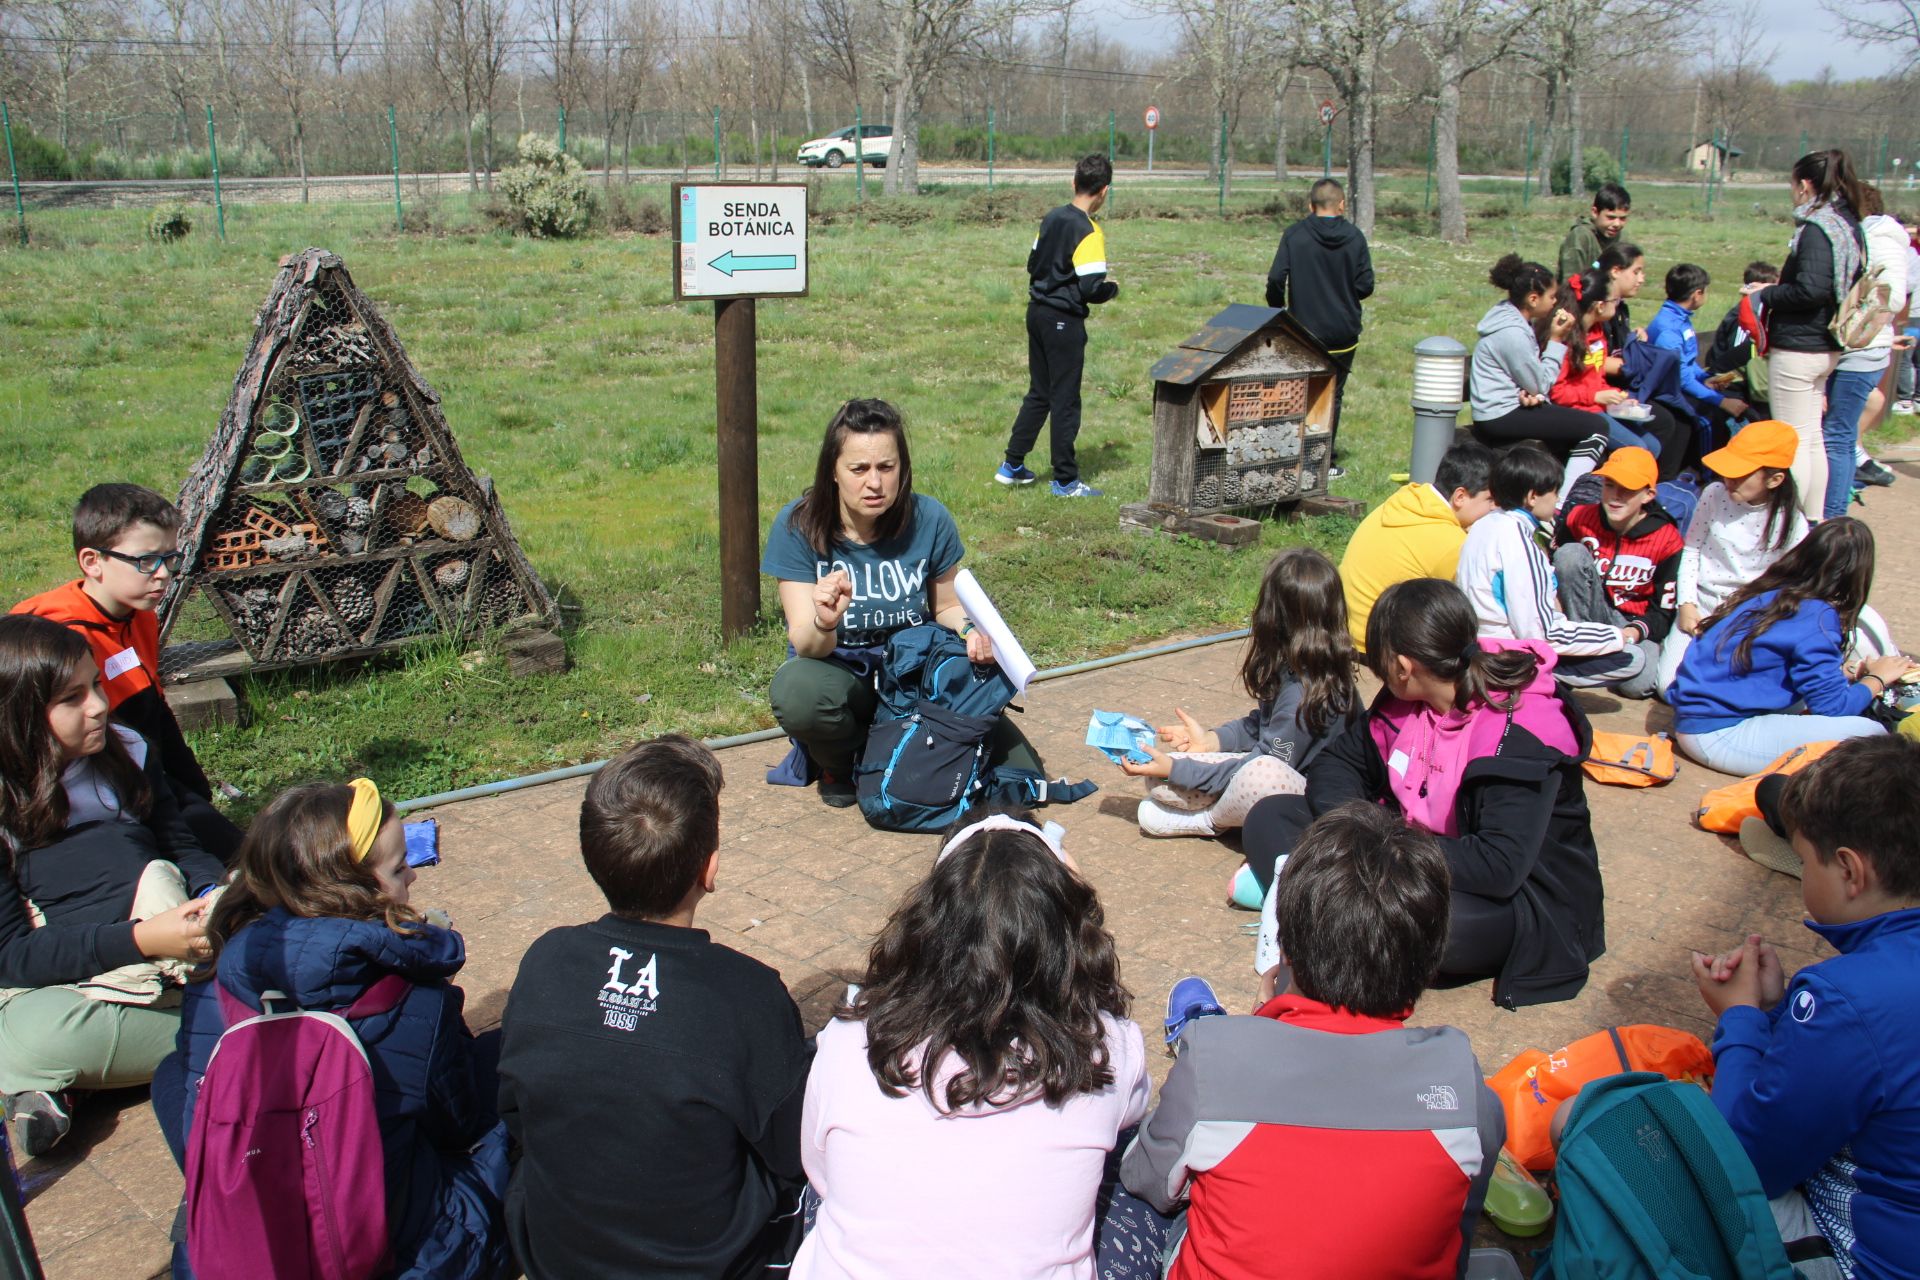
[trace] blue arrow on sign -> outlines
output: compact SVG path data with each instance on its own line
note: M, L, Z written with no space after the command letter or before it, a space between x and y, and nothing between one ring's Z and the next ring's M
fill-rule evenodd
M736 272L753 271L794 270L797 265L796 255L737 255L729 250L710 262L710 266L730 278Z

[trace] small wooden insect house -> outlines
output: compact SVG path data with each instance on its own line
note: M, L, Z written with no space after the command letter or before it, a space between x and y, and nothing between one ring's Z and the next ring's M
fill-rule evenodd
M188 596L197 590L259 670L374 653L431 634L466 638L493 628L554 626L555 605L517 544L488 478L470 472L440 411L438 396L414 369L396 336L333 253L312 248L283 260L215 436L181 491L183 578L162 607L163 636L170 633Z
M1154 428L1149 503L1123 510L1122 523L1214 536L1248 522L1220 519L1227 513L1256 511L1326 495L1335 435L1335 377L1333 361L1308 331L1279 309L1235 303L1154 365Z

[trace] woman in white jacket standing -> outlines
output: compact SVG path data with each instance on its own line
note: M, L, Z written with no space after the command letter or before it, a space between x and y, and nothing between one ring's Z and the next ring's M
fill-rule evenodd
M1827 408L1822 424L1827 471L1822 514L1825 519L1844 515L1851 497L1856 466L1856 449L1864 411L1890 362L1895 335L1891 317L1905 308L1907 300L1906 260L1909 247L1907 234L1898 220L1885 215L1879 190L1864 182L1859 187L1861 226L1866 242L1865 271L1877 272L1890 288L1888 320L1864 348L1844 352L1827 385Z

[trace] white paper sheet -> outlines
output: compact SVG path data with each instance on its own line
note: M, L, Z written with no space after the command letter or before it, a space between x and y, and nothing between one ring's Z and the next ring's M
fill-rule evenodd
M993 646L996 661L1012 682L1016 691L1024 691L1036 672L1035 666L994 605L970 570L962 568L955 578L955 591L968 616L989 638Z

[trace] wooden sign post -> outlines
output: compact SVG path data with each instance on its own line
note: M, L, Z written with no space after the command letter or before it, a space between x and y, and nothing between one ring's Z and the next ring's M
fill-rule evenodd
M715 308L716 430L723 637L731 641L751 629L758 622L757 350L756 297L807 295L808 289L806 184L675 183L672 190L675 232L673 281L676 300L712 299Z

